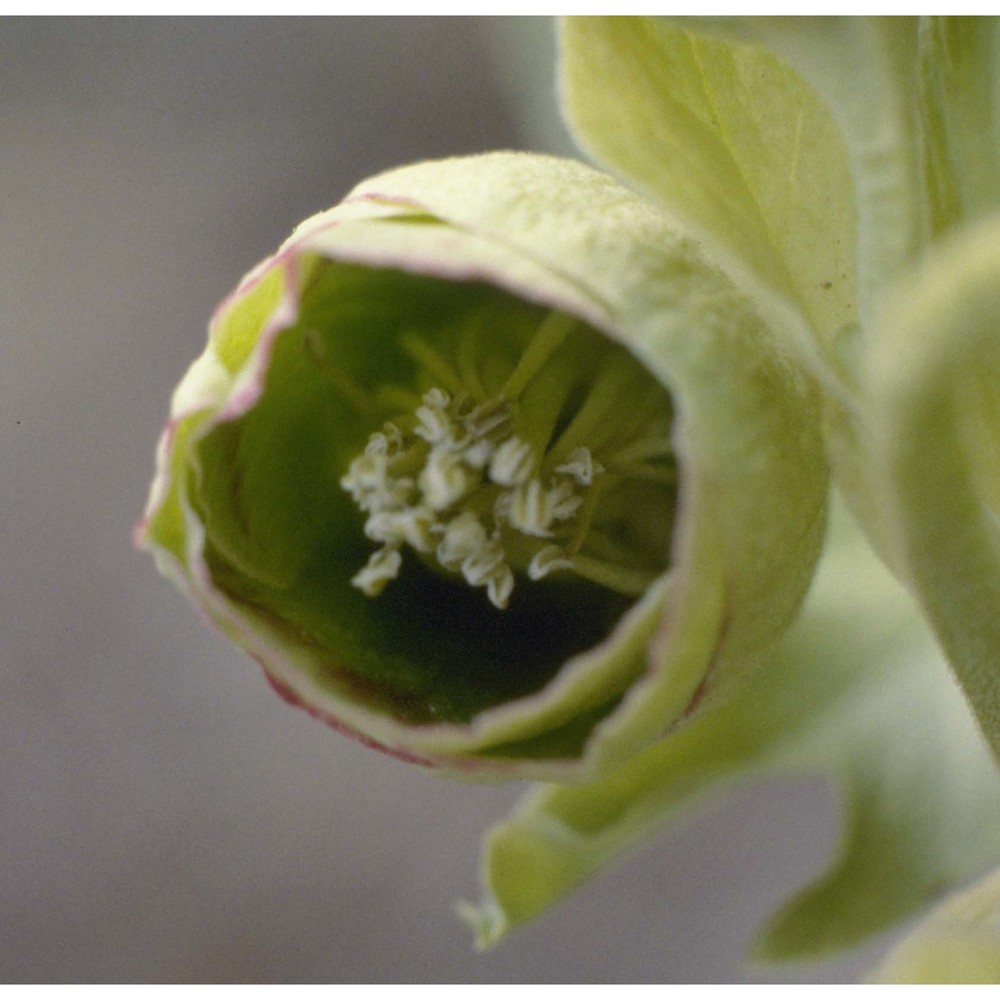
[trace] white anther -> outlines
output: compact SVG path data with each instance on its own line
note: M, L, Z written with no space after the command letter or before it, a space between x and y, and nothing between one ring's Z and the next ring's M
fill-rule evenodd
M352 461L345 476L341 480L341 485L352 493L364 491L380 487L385 480L388 464L385 456L375 452L369 453L367 452Z
M464 559L461 568L462 574L468 583L473 586L485 585L488 581L504 565L504 552L498 541L492 540Z
M423 403L432 407L442 409L448 407L451 402L451 398L448 393L438 387L434 387L424 394L422 398Z
M388 453L391 457L403 450L404 440L402 432L395 424L387 422L384 426L383 432L387 442Z
M414 486L413 478L388 479L381 489L370 494L364 503L359 503L360 508L374 513L384 511L398 511L408 506L409 498Z
M463 461L470 467L478 470L485 468L493 452L493 444L487 439L481 439L467 446L462 453Z
M402 544L404 536L395 519L393 513L386 511L372 513L364 525L364 534L371 540L387 544Z
M531 446L516 436L510 436L497 447L490 460L489 473L490 479L495 483L502 486L516 486L527 482L535 463L535 457Z
M430 453L424 468L419 477L419 484L427 504L433 511L442 511L465 495L471 485L469 473L462 465L460 455L445 448L435 448Z
M407 543L419 552L430 552L434 546L434 538L431 532L434 521L434 514L426 508L417 507L400 510L375 512L370 516L364 527L365 535L373 540L396 546Z
M570 481L562 480L547 492L554 520L562 521L567 520L574 515L583 502L582 498L577 496Z
M447 569L457 570L465 559L488 544L488 537L485 529L476 516L470 512L466 511L456 517L443 528L444 535L436 550L436 558Z
M414 412L418 422L414 429L414 433L432 445L453 440L453 427L451 419L446 411L429 406L421 406Z
M536 581L557 570L573 568L573 561L557 545L546 545L536 552L529 565L527 571L530 580Z
M430 552L434 548L435 540L432 531L435 521L434 513L423 506L414 508L409 508L401 514L405 536L407 543L416 550L422 552Z
M570 452L565 463L555 468L555 472L569 475L581 486L590 486L594 477L604 471L604 467L599 463L594 462L588 447L577 447Z
M540 481L536 478L512 491L507 517L513 527L525 534L537 537L550 537L552 533L549 529L553 519L553 505L549 493L544 490Z
M496 497L493 507L493 513L494 521L497 526L501 525L509 520L509 514L513 499L511 491L503 491Z
M406 477L393 478L387 474L383 459L379 458L381 466L373 465L371 456L364 456L354 461L348 473L340 481L342 487L349 492L361 511L374 512L398 509L407 505L410 494L414 486L413 478Z
M374 453L369 454L366 449L366 453L352 461L347 472L340 480L340 485L351 494L352 498L362 509L367 509L372 495L380 493L386 488L388 478L387 474L388 462L384 454Z
M487 585L487 596L491 603L500 610L505 610L514 586L514 575L508 566L504 565L488 578Z
M364 454L370 456L382 455L392 458L403 448L403 437L398 427L390 423L386 423L382 431L371 434L366 445Z
M410 495L415 485L414 480L409 477L401 477L388 480L379 494L372 498L371 510L399 509L408 506Z
M387 436L381 432L374 432L369 438L364 450L364 454L371 457L387 455L389 446Z
M398 550L387 546L379 550L372 555L365 566L350 580L352 584L363 591L368 597L374 597L380 594L389 581L397 577L401 566L402 559Z

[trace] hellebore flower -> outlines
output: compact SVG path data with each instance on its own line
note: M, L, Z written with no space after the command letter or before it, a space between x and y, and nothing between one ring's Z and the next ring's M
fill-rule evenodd
M824 529L827 480L813 387L781 352L745 297L672 227L671 218L595 170L571 162L519 154L494 154L407 167L361 184L342 204L307 221L221 304L210 325L208 345L175 392L140 539L163 571L229 636L256 659L280 694L334 726L405 759L471 775L570 778L622 760L725 691L744 666L795 615L812 573Z

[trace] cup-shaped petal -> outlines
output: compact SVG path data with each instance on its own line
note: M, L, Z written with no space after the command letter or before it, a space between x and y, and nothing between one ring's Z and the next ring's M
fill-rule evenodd
M827 480L813 387L780 350L744 295L657 209L594 170L572 162L519 154L494 154L405 167L362 184L340 205L307 221L221 304L210 325L208 346L176 391L140 540L207 617L258 660L279 693L340 729L407 759L472 775L572 778L613 763L659 736L726 687L795 614L811 576L823 531Z

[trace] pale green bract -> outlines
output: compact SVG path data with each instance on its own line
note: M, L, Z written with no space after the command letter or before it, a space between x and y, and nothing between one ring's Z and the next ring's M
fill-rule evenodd
M398 756L464 776L544 780L485 840L482 901L461 908L483 947L534 917L688 805L749 775L828 774L843 804L843 843L828 869L769 920L754 949L762 960L804 959L855 945L1000 861L1000 365L996 318L1000 313L1000 30L994 20L935 18L575 18L560 26L562 108L582 147L640 193L578 163L524 154L496 154L407 167L364 182L340 205L307 221L219 307L206 350L176 390L140 541L204 613L260 662L279 693L335 726ZM997 976L996 877L943 909L880 969L882 979ZM803 613L827 520L828 468L844 502Z

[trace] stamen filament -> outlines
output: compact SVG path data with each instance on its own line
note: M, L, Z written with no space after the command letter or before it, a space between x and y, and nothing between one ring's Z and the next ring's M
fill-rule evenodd
M677 468L673 466L631 465L624 466L615 464L615 469L627 478L665 485L675 485L678 480Z
M575 555L579 550L591 529L592 524L599 500L621 480L616 476L606 473L597 480L585 496L584 503L578 514L573 534L567 548L568 552Z
M479 402L485 401L489 396L481 379L478 368L476 353L480 346L479 339L482 329L482 319L481 314L464 329L458 343L456 352L459 374L463 382L465 390L475 399Z
M641 462L649 459L670 457L673 453L673 444L668 436L650 436L635 440L609 456L609 460L620 466L624 466L634 462Z
M410 356L450 392L457 395L462 393L464 389L463 382L454 368L442 354L430 343L414 331L406 331L400 338L400 345Z
M573 556L573 570L577 575L627 596L638 597L643 595L659 574L654 572L628 568L578 553Z
M598 454L604 441L617 422L612 416L628 397L625 390L631 374L623 363L611 363L600 375L578 411L551 448L551 455L561 463L575 447L587 446L593 454Z
M379 387L375 397L377 402L378 408L384 412L397 413L395 412L409 413L414 411L421 405L422 399L421 394L413 390L404 388L395 384L387 384Z
M586 537L586 544L589 556L613 563L623 563L635 558L635 554L633 548L619 539L606 534L599 526L591 528Z
M564 313L551 312L541 324L527 346L520 359L501 390L500 396L507 399L516 399L561 345L565 338L576 322L575 318Z
M521 435L531 446L539 459L546 455L554 431L572 386L563 365L553 363L526 387L520 399L520 411L518 421Z
M370 398L362 389L341 370L330 362L325 345L318 331L309 330L304 333L302 341L303 350L311 360L323 373L340 393L351 408L359 415L365 417L370 416L372 409Z

